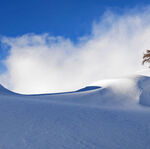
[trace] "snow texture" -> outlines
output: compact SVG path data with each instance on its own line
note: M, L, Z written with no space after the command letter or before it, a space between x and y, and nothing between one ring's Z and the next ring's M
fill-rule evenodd
M125 78L110 80L105 80L99 81L83 89L74 92L51 94L29 95L23 95L11 92L2 86L0 86L0 149L150 149L150 82L150 78L145 76L130 76Z

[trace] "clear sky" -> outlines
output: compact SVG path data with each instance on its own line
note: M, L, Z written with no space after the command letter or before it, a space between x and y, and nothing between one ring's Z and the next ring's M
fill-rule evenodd
M0 0L0 35L9 36L18 36L27 33L43 33L47 32L55 36L59 35L70 38L74 40L78 37L87 34L89 34L91 30L91 26L93 21L99 19L102 14L103 14L105 10L109 9L113 9L115 11L121 11L125 8L131 8L137 5L145 5L149 3L149 0Z
M36 35L41 35L41 36L37 37L44 42L48 40L47 38L43 37L42 34L47 33L52 37L62 36L64 39L68 39L75 45L70 48L75 49L80 45L79 38L83 36L88 37L93 30L93 22L98 22L102 28L101 29L107 30L103 23L101 23L101 20L104 21L102 17L106 11L110 11L116 14L129 21L127 24L129 26L130 30L127 29L128 35L130 38L133 31L136 38L135 31L133 25L137 25L135 17L132 18L133 22L130 22L124 14L128 13L128 9L129 10L136 8L137 13L143 13L143 6L149 6L150 2L149 0L0 0L0 41L1 45L0 50L0 74L11 68L14 66L14 61L8 66L8 64L13 56L14 52L16 52L16 48L18 49L18 42L21 43L22 39L28 44L19 48L24 50L25 48L30 46L30 44L33 44L35 49L37 48L37 44L35 47L34 43L29 43L25 40L34 40L35 36L29 37L31 36L25 36L25 38L21 38L26 34L33 33ZM10 37L14 39L6 41L8 48L3 48L4 44L2 42L2 37ZM127 26L125 27L121 25L121 21L118 21L114 19L111 23L115 25L120 25L126 30ZM59 40L57 46L62 49L62 44ZM79 49L82 51L87 46L90 40L86 42L84 48ZM10 58L6 58L9 54L9 47L11 50ZM126 36L126 33L121 33L119 37ZM139 14L139 19L142 21L143 18ZM63 42L69 47L68 41ZM13 40L17 37L21 37L18 40ZM43 46L40 42L39 48ZM3 65L2 60L6 60ZM145 26L141 22L141 26ZM109 33L113 32L113 28ZM145 29L142 33L146 33ZM103 38L105 38L105 34L103 34ZM50 44L45 46L50 47ZM37 39L36 43L40 41ZM95 38L92 39L96 42ZM100 29L96 29L96 33L97 31ZM108 40L110 37L108 35ZM94 48L96 46L94 43ZM132 17L132 13L130 16ZM115 42L118 40L117 38ZM124 42L125 40L121 41ZM100 43L101 41L97 42Z

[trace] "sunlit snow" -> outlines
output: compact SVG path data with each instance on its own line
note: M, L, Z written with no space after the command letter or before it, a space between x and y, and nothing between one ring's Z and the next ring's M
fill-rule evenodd
M0 149L149 149L150 147L150 94L150 77L136 75L117 79L99 81L93 84L94 87L85 87L84 89L77 91L65 93L30 95L23 95L14 93L6 89L2 86L0 86Z

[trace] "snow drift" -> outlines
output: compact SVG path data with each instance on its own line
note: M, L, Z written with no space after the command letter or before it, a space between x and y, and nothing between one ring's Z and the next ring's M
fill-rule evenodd
M130 76L124 78L109 80L105 80L99 81L91 85L77 91L65 93L46 94L34 95L23 95L12 92L0 85L0 149L43 149L51 148L56 149L128 149L149 149L150 145L149 141L150 139L150 98L150 78L145 76Z

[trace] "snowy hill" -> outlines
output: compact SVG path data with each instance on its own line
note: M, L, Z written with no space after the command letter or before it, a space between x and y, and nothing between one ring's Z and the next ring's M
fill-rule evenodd
M0 87L0 149L149 149L150 147L150 94L150 78L145 76L130 76L125 78L110 80L105 80L99 81L78 91L65 93L36 95L22 95L14 93L1 86Z

